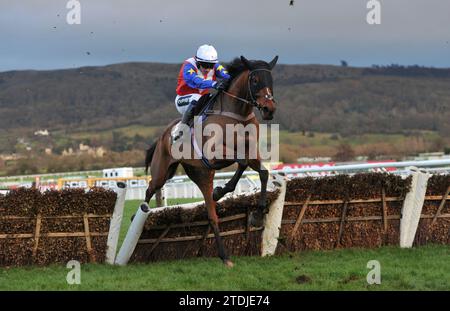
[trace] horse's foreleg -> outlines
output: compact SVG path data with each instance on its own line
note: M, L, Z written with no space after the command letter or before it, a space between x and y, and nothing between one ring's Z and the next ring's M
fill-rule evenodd
M220 186L215 187L213 193L213 197L214 201L218 201L220 199L226 194L235 190L237 184L243 173L249 165L245 163L239 163L238 168L233 177L226 183L224 187L220 187Z
M260 177L261 187L260 195L258 203L258 209L251 215L250 220L251 224L255 226L259 227L263 225L263 216L268 212L267 201L267 186L269 175L268 171L262 164L260 160L254 160L249 162L250 167L254 170L258 172Z
M222 260L225 265L229 267L233 267L233 264L229 257L224 245L222 238L220 235L219 223L219 219L216 212L216 202L212 198L212 190L209 195L209 200L205 195L205 203L207 207L208 211L208 216L210 225L213 230L216 242L218 249L219 256Z
M216 210L216 203L213 199L212 191L213 187L214 171L192 167L188 165L183 165L187 175L195 182L201 191L205 200L205 205L208 211L208 215L209 223L214 233L215 239L218 249L219 256L222 260L225 265L229 267L233 267L233 264L229 257L224 245L222 238L220 235L219 223L219 219Z

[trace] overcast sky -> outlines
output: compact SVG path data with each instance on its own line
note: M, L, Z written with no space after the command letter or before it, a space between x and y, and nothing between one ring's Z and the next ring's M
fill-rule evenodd
M381 25L370 25L366 23L367 0L294 0L294 6L289 5L289 0L81 0L81 25L68 25L66 21L68 0L0 0L0 71L23 69L53 69L136 61L181 63L185 58L192 56L199 45L210 42L218 49L220 60L225 62L240 54L252 59L271 60L277 53L280 57L280 63L295 64L339 64L342 59L354 66L365 66L396 63L407 65L415 64L439 67L450 67L450 0L380 0L382 7Z

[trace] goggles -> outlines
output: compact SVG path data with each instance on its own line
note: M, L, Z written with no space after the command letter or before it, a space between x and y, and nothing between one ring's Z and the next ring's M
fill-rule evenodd
M202 67L206 69L213 69L215 65L215 63L203 62L199 62L197 63L198 67Z

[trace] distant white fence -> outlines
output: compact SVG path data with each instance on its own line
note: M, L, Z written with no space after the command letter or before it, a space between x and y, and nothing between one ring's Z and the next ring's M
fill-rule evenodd
M181 181L183 180L179 180L175 182L167 182L163 189L163 197L167 199L172 198L202 198L201 192L197 186L190 180ZM242 178L238 183L236 187L235 193L240 194L246 192L257 190L260 188L260 181L247 178ZM148 187L138 187L134 188L128 188L126 196L126 200L143 200L145 197L145 192ZM228 179L215 179L214 182L214 186L224 186Z
M420 167L431 173L450 174L450 159L444 159L440 160L413 161L397 162L371 163L309 168L301 168L295 169L289 168L282 170L273 170L269 172L272 174L285 174L288 178L305 177L310 176L314 177L329 176L339 174L353 174L364 171L373 171L382 172L389 168L402 168L402 170L397 170L389 173L404 175L405 176L412 174L409 167ZM172 178L163 188L163 196L165 199L174 198L202 198L201 193L197 186L184 175L179 175ZM239 181L234 192L236 194L257 190L260 188L260 182L255 171L245 171L242 178ZM234 172L219 172L215 174L214 186L223 186L234 174ZM145 188L139 188L129 189L127 193L127 200L141 200L145 198Z
M341 165L309 168L291 168L287 167L281 170L273 170L269 172L272 174L285 174L288 178L305 177L310 176L314 177L329 176L340 174L352 174L365 171L379 172L387 171L388 167L398 169L389 173L404 175L409 175L411 171L405 168L412 167L419 167L425 169L428 173L450 174L450 159L441 159L439 160L411 161L397 162L388 162ZM196 185L185 175L174 176L163 188L163 196L165 199L174 198L201 198L202 194ZM260 187L260 182L256 172L248 170L244 172L236 187L235 194L258 190ZM137 184L127 187L126 200L143 200L145 197L146 185ZM215 174L214 186L223 186L234 174L234 172L219 172ZM115 181L108 184L97 185L107 188L115 188ZM73 174L78 174L82 172L76 172Z

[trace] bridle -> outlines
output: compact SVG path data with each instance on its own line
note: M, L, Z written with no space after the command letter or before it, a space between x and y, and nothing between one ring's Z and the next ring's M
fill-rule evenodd
M255 107L259 110L263 108L258 104L257 100L256 100L258 96L254 96L251 89L250 82L253 74L258 71L265 71L271 73L271 70L263 68L259 68L261 69L255 69L250 71L248 77L247 82L248 88L248 92L250 95L251 100L248 100L230 93L224 90L222 92L227 95L231 97L244 103L249 104ZM274 98L271 94L266 94L264 97L268 100L275 102Z

